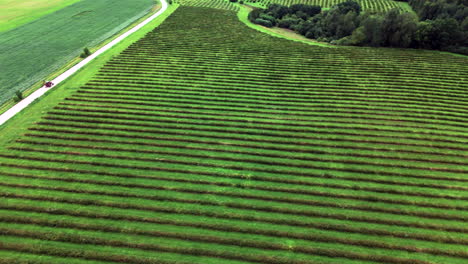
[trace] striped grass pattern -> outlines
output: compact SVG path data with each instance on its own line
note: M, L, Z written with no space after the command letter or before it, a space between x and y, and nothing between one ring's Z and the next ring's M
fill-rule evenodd
M391 49L316 47L264 35L243 25L232 11L182 6L160 26L107 63L93 78L69 97L53 106L24 134L0 153L0 263L199 263L331 264L390 263L401 264L466 263L468 259L468 136L467 59L434 52Z

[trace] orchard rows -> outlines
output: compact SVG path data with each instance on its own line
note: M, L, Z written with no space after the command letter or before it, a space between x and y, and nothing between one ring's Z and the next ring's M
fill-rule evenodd
M466 59L432 52L390 49L314 47L264 35L240 23L234 12L207 8L181 7L160 26L110 61L86 84L65 100L51 107L38 122L0 153L0 260L32 260L45 263L257 263L278 264L337 263L393 263L397 264L464 263L468 262L468 177L468 106L466 74L468 65Z

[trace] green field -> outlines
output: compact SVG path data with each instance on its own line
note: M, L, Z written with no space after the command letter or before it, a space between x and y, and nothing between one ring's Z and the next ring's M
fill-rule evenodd
M68 62L79 55L84 47L96 45L115 34L149 12L155 4L154 0L83 0L42 17L32 22L8 31L0 32L0 59L1 63L0 78L3 84L0 89L0 104L12 98L16 90L24 90L64 66Z
M35 20L47 14L51 13L81 0L31 0L27 1L9 0L0 0L0 32L9 30Z
M468 261L468 177L467 79L468 59L438 52L392 49L314 46L273 37L250 28L239 21L235 12L197 7L179 7L164 23L118 54L106 54L110 60L96 73L84 70L82 79L73 78L0 130L0 260L40 263L183 263L350 264L383 263L406 264L462 264Z

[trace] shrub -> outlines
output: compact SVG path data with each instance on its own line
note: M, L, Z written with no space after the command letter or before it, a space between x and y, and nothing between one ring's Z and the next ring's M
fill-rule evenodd
M229 1L234 3L238 1L239 0L231 0Z
M81 53L80 57L83 58L85 58L91 55L91 54L90 50L86 47L85 49L84 47L83 53Z
M264 20L270 21L272 25L275 25L276 23L276 18L272 16L267 14L261 13L259 17L260 18Z
M248 15L248 20L254 23L255 23L255 20L259 17L262 12L262 10L260 9L256 9L252 10Z
M18 89L15 93L16 97L14 99L15 102L18 102L24 99L23 93L19 90Z
M243 4L244 4L244 1L241 1L238 3Z
M286 16L278 22L278 27L285 28L292 28L296 25L300 23L302 20L294 15L292 16L288 16L290 15Z
M272 27L273 25L271 21L260 18L257 18L254 22L254 23L264 26L268 27Z

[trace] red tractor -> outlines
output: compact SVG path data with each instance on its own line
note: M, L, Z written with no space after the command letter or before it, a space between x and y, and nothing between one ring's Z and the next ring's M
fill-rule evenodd
M55 84L53 82L49 81L45 82L47 81L43 81L43 85L47 88L49 88L53 86Z

